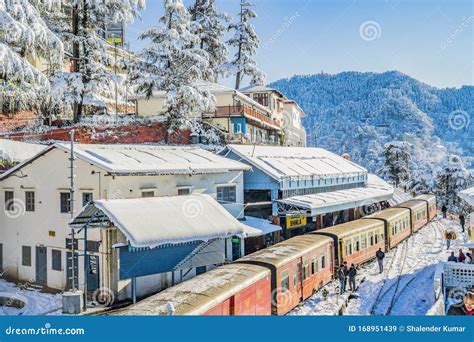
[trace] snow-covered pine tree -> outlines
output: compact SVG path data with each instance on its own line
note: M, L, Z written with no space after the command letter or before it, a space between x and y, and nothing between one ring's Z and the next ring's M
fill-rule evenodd
M223 73L223 67L226 62L228 55L228 50L225 44L222 40L224 36L227 32L230 20L230 16L224 13L220 13L215 6L215 0L195 0L194 4L189 10L191 17L191 31L199 37L199 47L208 53L209 57L209 68L213 71L208 80L212 82L217 82L218 76Z
M199 48L199 37L192 33L190 29L191 23L191 17L182 0L164 0L165 13L158 21L163 25L151 28L142 34L139 38L151 41L149 45L141 52L132 72L132 81L136 84L138 92L143 92L148 97L152 96L154 91L163 91L166 95L164 106L164 112L168 118L169 132L191 126L188 119L189 114L215 110L215 98L210 92L199 87L199 82L207 78L209 72L209 56L205 51Z
M82 116L85 106L94 107L107 107L107 103L113 103L117 97L123 98L124 91L125 77L115 63L115 46L104 39L104 29L114 23L125 24L130 22L139 15L139 11L145 7L145 0L64 0L60 10L47 13L46 20L49 26L63 41L71 57L72 64L71 71L56 75L53 79L56 91L63 98L65 103L74 106L74 119L77 120Z
M235 30L233 37L228 40L227 44L235 48L236 52L233 59L227 64L226 69L227 73L236 76L235 88L239 89L244 76L250 76L250 83L256 85L263 85L266 81L266 76L257 66L256 60L255 58L260 42L254 27L250 22L253 19L257 18L257 14L251 8L253 5L249 2L245 0L241 0L239 16L239 22L230 25L228 30Z
M22 109L35 110L41 105L41 101L49 95L50 87L48 76L62 66L64 50L60 39L47 27L36 6L41 6L43 11L52 10L57 5L55 1L42 0L0 0L0 86L1 100L5 110L17 110ZM31 63L40 61L40 69Z
M436 192L440 203L445 204L450 212L457 213L461 210L460 199L457 197L459 192L471 186L473 182L473 176L465 167L462 159L456 155L450 155L444 163L440 171L437 175L437 181Z
M410 144L400 141L393 141L384 145L384 151L385 161L384 166L381 171L382 175L388 179L393 182L394 186L397 187L401 185L405 186L407 181L409 180L409 176Z

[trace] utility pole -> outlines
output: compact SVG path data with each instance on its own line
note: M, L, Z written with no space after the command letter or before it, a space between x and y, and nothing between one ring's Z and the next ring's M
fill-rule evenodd
M74 204L75 184L74 163L75 159L74 150L74 134L76 133L72 129L69 134L70 134L70 159L69 157L70 165L70 196L69 201L71 221L74 217ZM75 232L74 228L71 228L71 233L72 241L71 245L72 255L71 265L72 285L71 287L73 291L77 290L76 285L75 279L76 275L75 268Z

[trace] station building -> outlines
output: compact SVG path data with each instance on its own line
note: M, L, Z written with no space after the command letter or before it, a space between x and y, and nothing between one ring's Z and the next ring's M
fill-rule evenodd
M252 169L248 165L222 157L196 147L182 146L178 147L143 145L74 145L74 195L71 199L71 181L70 144L54 144L0 175L0 199L5 207L0 212L0 268L5 278L20 282L34 283L45 288L60 290L69 289L73 284L72 269L73 247L75 251L74 285L80 288L84 285L84 269L88 270L88 291L93 292L100 287L109 289L120 299L131 296L131 278L119 278L120 271L118 267L120 247L114 245L122 243L125 249L142 248L152 249L160 245L170 248L170 243L190 252L175 264L172 271L137 277L138 296L158 291L184 279L191 277L226 260L232 260L234 251L245 248L240 240L244 227L237 219L244 219L243 200L243 172ZM210 217L215 213L221 213L216 222L222 222L222 231L199 237L199 230L207 231L209 223L202 214L192 218L196 233L195 242L189 241L189 235L181 242L173 240L166 242L161 235L147 244L135 244L136 240L131 237L150 227L159 231L167 231L171 228L190 224L170 210L163 211L172 200L190 215L203 212ZM90 209L99 209L105 213L111 223L103 229L88 229L87 238L83 227L78 227L74 241L69 226L70 220L91 203L95 203ZM219 258L204 259L204 263L187 263L183 261L189 253L195 255L201 243L214 239L220 240L207 249L219 250ZM141 224L141 228L122 226L120 215L123 211L135 214L132 219ZM160 201L141 202L142 198L153 199L160 197ZM84 264L84 246L87 250L88 260ZM184 195L198 196L189 202ZM122 199L130 199L125 202L113 202ZM185 271L178 264L188 267Z
M320 148L227 145L219 154L231 159L252 166L252 170L244 173L245 215L263 218L271 217L274 223L283 226L283 237L286 238L313 230L331 226L356 219L388 205L387 201L392 198L394 191L393 187L374 175L368 173L366 169L340 156Z

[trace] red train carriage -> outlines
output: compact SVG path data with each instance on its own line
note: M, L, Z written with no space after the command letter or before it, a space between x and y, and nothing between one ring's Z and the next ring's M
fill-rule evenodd
M313 235L305 235L295 237L239 259L236 263L243 263L264 266L271 270L272 280L272 313L278 315L284 315L327 283L331 281L333 274L333 242L331 238L323 236Z
M380 248L385 249L385 228L384 223L380 220L358 220L319 230L310 234L329 236L334 240L335 250L335 261L336 267L345 261L349 264L360 265L375 258L376 251Z
M402 203L394 207L397 208L404 208L410 210L410 223L412 228L412 232L416 232L421 228L428 223L428 209L426 201L419 200L413 199L415 200L410 200Z
M384 222L385 227L386 245L386 250L391 249L397 245L405 239L411 235L410 216L410 210L403 208L390 208L380 211L362 218L362 220L378 220Z
M271 315L271 273L267 268L256 265L234 263L219 267L206 273L202 274L145 299L132 306L107 314L109 315L237 315Z
M420 195L415 197L416 200L420 200L425 201L427 206L428 212L428 220L430 221L437 216L437 203L436 196L431 194L423 194L425 195Z

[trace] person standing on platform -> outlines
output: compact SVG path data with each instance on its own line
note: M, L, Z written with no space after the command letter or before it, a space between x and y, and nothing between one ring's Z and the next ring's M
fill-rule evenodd
M379 267L379 270L380 274L383 273L383 260L385 256L385 254L380 247L379 249L376 253L376 256Z
M462 212L459 216L459 221L462 228L462 231L464 234L465 230L465 217L463 213Z
M356 291L356 283L355 279L357 274L357 271L354 264L351 264L351 266L348 272L349 281L350 291L352 292Z
M446 204L443 204L442 208L441 210L443 214L443 218L445 218L446 220L447 216L447 208Z
M340 291L338 292L342 295L344 293L345 283L345 277L344 264L341 264L338 271L338 275Z

